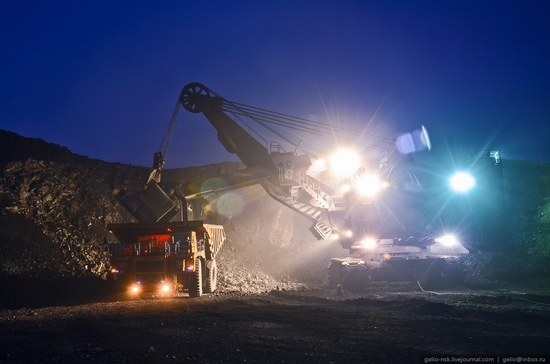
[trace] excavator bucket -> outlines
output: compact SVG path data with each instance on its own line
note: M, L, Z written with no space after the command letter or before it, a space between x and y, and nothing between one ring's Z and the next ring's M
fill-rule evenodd
M144 190L127 194L122 193L117 196L119 203L129 211L139 222L146 223L153 222L168 221L180 211L181 207L177 199L171 197L154 181L150 181Z

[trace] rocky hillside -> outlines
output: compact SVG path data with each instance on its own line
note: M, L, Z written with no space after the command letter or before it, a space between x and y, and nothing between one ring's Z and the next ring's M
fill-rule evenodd
M107 223L134 221L132 217L117 201L114 196L119 188L130 191L139 190L148 176L148 168L105 162L73 154L66 148L39 139L25 138L11 132L0 131L0 209L0 271L4 274L17 274L40 277L105 275L109 265L109 255L106 245L115 240L106 228ZM204 167L194 167L169 172L183 181L205 178L238 168L238 163L226 163Z

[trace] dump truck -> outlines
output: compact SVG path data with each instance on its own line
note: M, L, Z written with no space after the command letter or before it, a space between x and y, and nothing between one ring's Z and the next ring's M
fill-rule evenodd
M108 229L113 232L120 242L111 246L112 262L112 273L128 291L131 296L137 296L147 293L157 296L171 295L185 289L191 297L199 297L204 293L211 293L215 291L217 284L217 270L216 257L225 242L226 237L223 226L203 223L202 221L174 221L176 222L130 223L109 224Z

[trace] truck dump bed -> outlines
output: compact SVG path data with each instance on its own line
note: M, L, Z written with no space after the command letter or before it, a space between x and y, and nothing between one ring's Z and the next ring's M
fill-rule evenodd
M124 223L110 224L107 226L110 231L112 231L122 244L134 243L137 236L188 232L192 231L208 233L211 238L215 238L212 236L219 233L219 228L222 226L210 224L204 224L202 220L184 222L180 221L170 222L133 223ZM216 238L221 240L225 240L225 234ZM221 248L221 242L218 242L219 245L216 252Z

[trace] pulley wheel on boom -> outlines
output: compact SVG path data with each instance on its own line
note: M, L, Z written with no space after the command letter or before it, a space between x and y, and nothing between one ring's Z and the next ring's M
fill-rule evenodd
M188 111L192 113L201 113L204 109L202 102L205 98L211 96L211 92L207 87L200 83L193 82L186 85L182 90L180 96L180 101L184 108Z

